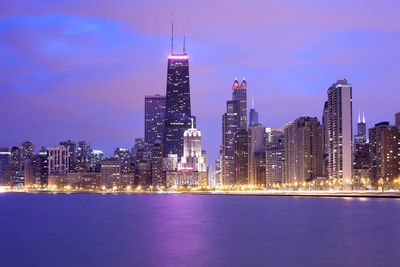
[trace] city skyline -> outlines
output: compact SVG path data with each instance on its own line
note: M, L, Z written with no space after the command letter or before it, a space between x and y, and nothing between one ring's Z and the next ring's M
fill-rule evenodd
M3 123L5 129L0 146L10 147L29 140L35 144L37 152L42 145L52 147L62 140L88 140L95 147L104 151L107 157L111 156L116 147L132 147L135 138L144 137L144 108L143 100L145 95L165 94L166 59L169 52L170 32L170 12L156 13L163 22L153 24L148 20L128 19L124 14L120 19L113 15L114 10L107 11L99 9L66 12L61 4L39 14L35 6L29 12L12 5L1 11L0 41L9 53L0 64L8 64L2 80L1 114L8 114L13 109L12 116L4 116ZM342 23L325 28L323 33L308 20L298 20L299 26L295 27L295 18L281 19L273 16L269 23L257 13L237 30L228 27L217 15L221 8L210 11L210 22L199 23L198 16L193 16L196 3L186 8L171 6L175 14L176 47L182 47L183 25L187 28L187 50L190 62L192 113L196 115L197 126L202 132L204 148L208 154L208 162L213 163L218 156L221 132L220 117L226 110L225 102L230 97L232 80L237 77L241 80L244 76L248 84L248 99L254 97L260 123L268 127L280 126L301 116L317 117L321 122L321 111L328 87L336 80L346 78L353 84L353 111L363 110L367 117L367 129L382 121L389 121L393 125L399 91L394 73L399 52L394 48L399 42L396 33L399 23L391 23L389 14L377 24L372 24L366 14L372 11L367 7L357 7L359 12L354 9L356 1L347 4ZM304 6L305 13L318 10L319 17L329 18L339 6ZM251 29L257 18L266 26L276 23L282 28ZM391 13L394 9L394 5L372 5L378 12ZM259 4L262 8L280 9L279 4ZM300 33L286 32L284 36L280 31L292 28L299 29ZM19 39L31 44L28 49L18 45ZM151 14L152 10L142 3L139 8ZM353 129L356 129L356 117L357 112L353 112ZM284 110L279 109L283 103L294 108ZM325 42L318 39L333 34ZM38 32L35 36L28 34L27 30ZM141 64L135 64L138 60L146 60ZM243 12L246 18L251 12ZM15 103L23 103L15 108ZM183 24L186 16L190 18ZM250 45L256 49L247 49ZM42 59L37 62L37 55ZM324 20L325 26L330 23Z

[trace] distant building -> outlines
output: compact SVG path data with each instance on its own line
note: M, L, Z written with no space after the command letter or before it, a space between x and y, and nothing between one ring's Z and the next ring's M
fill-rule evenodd
M235 180L235 184L240 185L245 185L249 184L248 173L248 165L249 159L248 155L249 145L249 135L247 130L240 130L235 133L234 142L234 152Z
M1 148L0 149L0 185L7 185L9 177L6 176L6 169L8 168L10 159L11 153L9 150L9 148L5 148L3 147Z
M128 148L116 148L114 151L114 158L118 158L120 160L121 164L121 170L122 172L126 172L129 171L131 162L131 155Z
M152 172L151 164L147 161L139 161L137 165L137 174L136 172L138 184L140 186L148 186L152 184L151 177L152 179L151 170Z
M353 163L353 154L352 141L353 137L352 124L352 85L350 84L345 80L339 80L328 89L328 133L329 137L328 152L329 156L328 161L328 179L337 179L342 180L344 189L351 189L351 183Z
M60 146L61 145L51 148L47 148L48 162L48 174L58 174L63 175L67 174L69 167L69 149L68 147Z
M164 138L163 143L164 147L164 157L166 157L170 154L177 154L180 158L183 154L183 137L184 131L190 128L192 115L191 114L190 89L189 78L189 65L188 56L185 51L181 54L174 53L172 44L171 54L168 58L167 78L167 82L165 106L165 115Z
M161 95L158 94L150 96L145 96L145 143L152 145L157 140L163 141L165 118L164 120L165 112L165 105L166 97Z
M370 162L371 178L374 183L377 184L377 182L380 178L391 181L399 176L400 172L399 171L399 140L400 136L398 128L394 126L389 125L389 122L382 122L374 125L376 126L369 129L370 147Z
M90 155L92 151L90 142L86 141L79 141L77 151L77 170L81 172L89 172L90 170Z
M357 131L357 135L354 136L354 142L355 144L366 143L367 141L367 135L365 117L364 113L363 112L363 116L361 121L361 116L359 112L358 116Z
M284 138L285 154L285 178L286 182L291 182L298 181L296 182L310 181L318 177L322 176L323 163L322 158L322 128L317 118L305 117L299 117L296 121L287 123L285 126Z
M239 129L244 130L248 129L247 128L247 84L244 78L240 85L237 79L236 78L232 87L232 100L238 100L240 104L239 105Z
M101 170L101 162L104 158L104 152L100 150L94 150L94 148L91 152L90 157L90 172L100 172ZM130 154L128 150L128 152L130 158Z
M193 122L192 120L191 128L186 130L184 133L184 148L183 155L178 165L177 171L169 171L166 173L167 183L168 186L207 186L208 184L207 164L205 160L201 146L201 133L198 129L194 128Z
M266 144L266 183L268 187L270 184L279 183L284 183L284 164L285 160L284 139L284 135L283 131L273 131L272 132L270 128L266 128L268 129L267 133L269 137Z
M265 167L265 159L266 137L266 130L264 126L260 124L251 124L248 129L249 142L248 155L249 160L248 165L249 170L248 175L248 183L253 185L258 184L265 185L266 179L265 170L259 169ZM260 163L260 158L264 157L264 161ZM261 174L263 176L257 176Z
M329 175L329 148L329 140L328 121L329 110L328 107L328 101L325 101L323 110L322 119L322 131L323 151L323 174L322 172L323 177L328 177Z
M357 131L357 135L354 136L354 153L353 174L358 177L369 178L366 174L365 170L369 169L370 162L369 149L369 144L367 140L365 116L364 113L361 120L361 116L360 112L358 116Z
M121 163L120 159L116 158L108 158L110 159L105 159L101 161L101 182L102 186L111 187L118 186L116 187L121 186Z
M33 170L33 176L34 184L36 184L44 186L48 184L48 177L49 173L48 168L48 155L46 147L42 147L38 155L35 155L33 161L32 160Z
M29 141L26 141L21 144L21 171L24 172L24 171L26 160L28 164L31 163L32 160L35 153L34 143L33 145L33 143Z
M400 128L400 112L397 112L395 115L395 126L399 128Z
M158 140L156 140L153 145L152 152L152 166L151 177L152 185L155 187L160 187L165 185L165 182L163 168L163 148L162 143Z
M146 148L145 143L145 139L143 138L137 138L136 137L135 142L133 149L133 161L136 162L143 160L145 160L145 152Z
M233 145L234 140L234 136L239 127L240 122L239 118L240 110L240 100L232 100L227 102L227 109L226 113L222 117L222 145L221 149L222 157L221 168L222 183L225 185L231 185L235 184L234 154L234 149Z
M76 143L69 140L67 141L61 141L59 144L59 145L70 148L69 149L69 172L74 172L78 171L77 164L77 156L78 158L77 152L77 148Z
M55 175L53 174L49 176L48 181L48 185L51 187L57 186L59 188L66 186L70 186L73 188L94 189L99 187L101 184L102 173L74 172L70 172L65 175Z

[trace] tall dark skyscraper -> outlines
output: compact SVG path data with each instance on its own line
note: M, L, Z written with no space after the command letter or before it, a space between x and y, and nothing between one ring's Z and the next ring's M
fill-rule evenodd
M242 82L239 86L239 82L236 78L232 87L232 100L239 100L240 102L240 112L239 119L240 123L239 123L241 131L242 130L246 130L247 128L247 84L244 78Z
M145 143L153 145L156 140L163 141L164 127L165 122L164 118L165 112L165 96L157 94L150 96L145 96Z
M354 142L355 144L360 143L364 143L367 141L366 128L365 116L363 112L362 120L361 117L360 111L358 115L357 131L357 135L354 136Z
M251 126L255 125L259 123L258 118L258 112L255 110L254 105L254 97L252 100L252 107L249 112L249 126Z
M397 112L395 115L395 126L399 128L400 128L400 112Z
M177 154L180 158L183 154L183 135L185 131L191 127L191 113L190 96L189 73L189 65L188 56L185 50L185 41L184 39L183 54L178 54L174 53L173 44L173 26L172 29L172 37L171 54L168 58L167 81L165 108L164 146L164 154L165 158L169 154Z
M223 114L222 119L222 144L221 148L222 164L222 183L225 185L231 185L235 184L234 154L234 135L238 129L239 119L239 106L240 102L236 100L227 101L227 112Z

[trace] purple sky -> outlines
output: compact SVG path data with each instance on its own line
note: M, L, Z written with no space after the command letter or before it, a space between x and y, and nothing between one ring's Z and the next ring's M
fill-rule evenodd
M184 23L187 29L187 48L190 58L190 66L192 113L197 116L197 126L202 132L204 148L209 152L209 163L216 159L221 141L221 116L225 110L225 101L231 98L231 88L234 78L247 78L249 100L254 96L261 123L267 126L280 126L300 116L317 116L320 120L327 89L335 80L346 78L353 84L353 117L355 122L359 108L366 113L367 127L384 120L393 123L394 113L400 111L400 84L398 79L400 68L400 0L272 1L208 1L137 1L133 0L101 1L77 1L13 0L0 3L0 97L1 133L0 146L18 145L25 140L32 140L38 146L52 146L63 140L89 140L93 148L105 150L106 156L111 156L115 147L132 147L135 137L143 137L144 95L158 93L165 94L167 59L170 49L170 23L172 10L175 15L176 49L181 49Z

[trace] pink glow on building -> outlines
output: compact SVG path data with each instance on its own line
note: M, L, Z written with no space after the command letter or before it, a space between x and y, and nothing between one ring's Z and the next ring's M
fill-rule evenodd
M168 56L168 59L188 59L188 56L186 55L172 55Z

